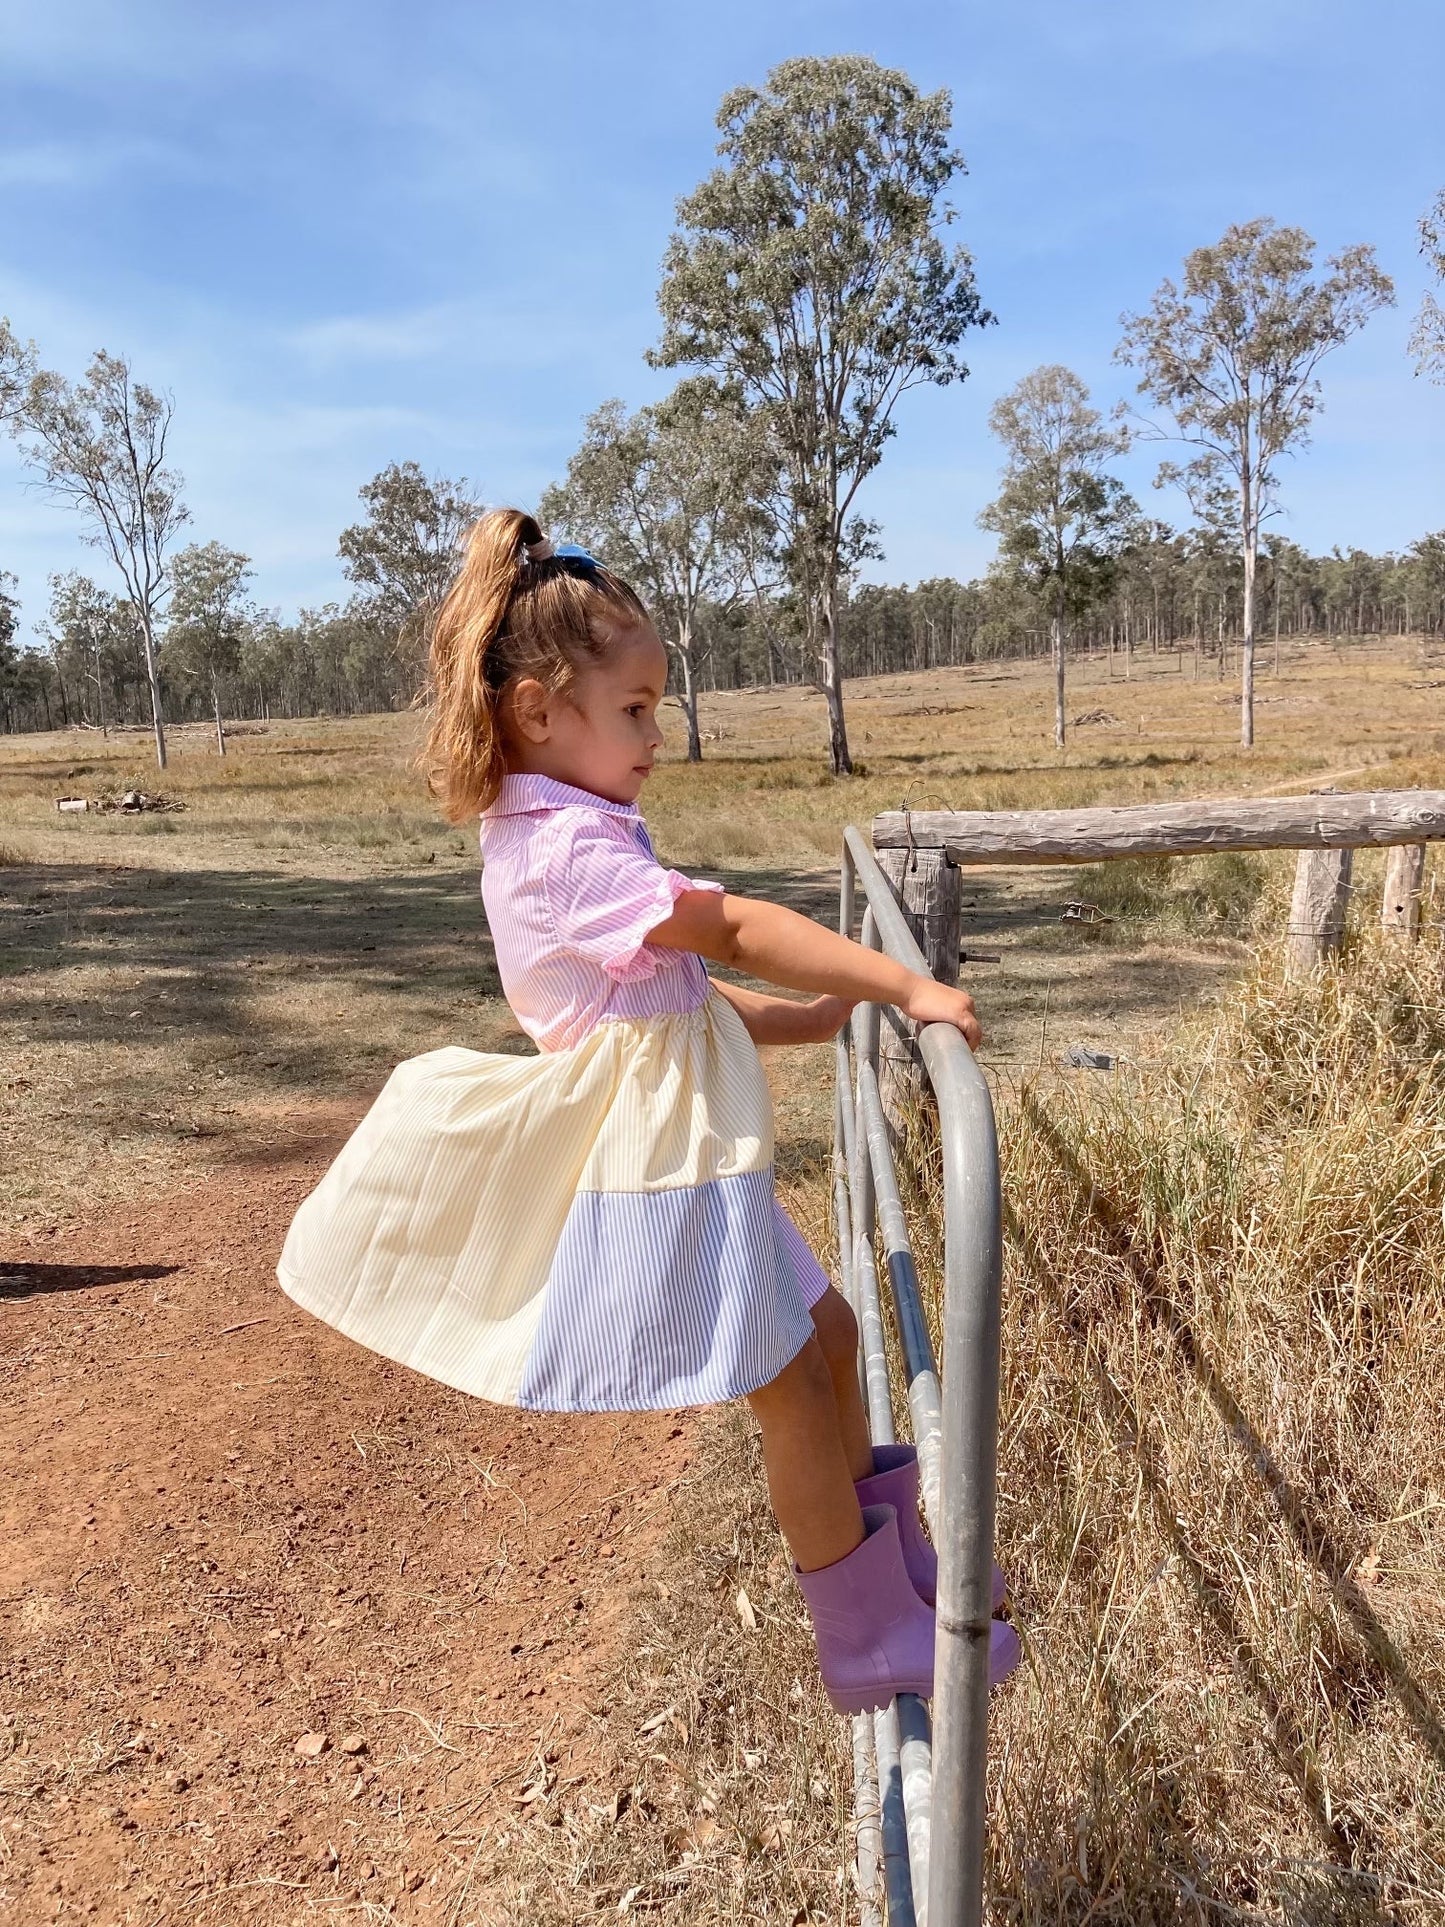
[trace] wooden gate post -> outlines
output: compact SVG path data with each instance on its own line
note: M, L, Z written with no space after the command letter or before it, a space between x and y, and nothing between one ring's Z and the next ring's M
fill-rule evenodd
M1353 849L1302 849L1298 856L1286 944L1286 978L1300 980L1318 968L1326 955L1338 951L1342 941L1353 867Z
M956 987L959 977L961 872L943 849L886 849L876 852L880 866L898 898L934 978ZM882 1108L895 1143L900 1136L906 1116L917 1105L922 1091L922 1067L916 1041L918 1028L891 1007L883 1007L880 1037L879 1078Z
M1413 942L1418 934L1421 898L1426 860L1426 845L1394 845L1388 850L1382 907L1382 926L1386 934L1407 942Z

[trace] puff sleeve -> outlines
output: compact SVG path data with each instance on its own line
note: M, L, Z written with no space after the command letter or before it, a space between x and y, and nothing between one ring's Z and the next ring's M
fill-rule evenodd
M650 932L669 917L677 898L693 889L723 893L720 883L694 879L662 866L644 843L636 818L568 811L559 822L559 842L548 865L548 897L558 942L622 982L639 980L655 974L659 955L646 947Z

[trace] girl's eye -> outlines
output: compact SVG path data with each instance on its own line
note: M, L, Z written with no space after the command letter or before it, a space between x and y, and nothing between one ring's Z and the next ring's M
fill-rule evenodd
M635 718L641 716L645 710L646 704L635 704L628 707L627 713Z

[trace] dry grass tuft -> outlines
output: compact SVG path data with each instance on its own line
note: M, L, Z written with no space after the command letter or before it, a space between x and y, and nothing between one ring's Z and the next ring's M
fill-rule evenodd
M1009 1228L1005 1297L999 1546L1011 1578L1029 1666L996 1707L991 1887L1010 1921L1437 1921L1445 1908L1445 1456L1445 954L1436 940L1409 952L1371 938L1313 984L1284 986L1271 963L1258 967L1212 1028L1189 1027L1165 1063L1103 1097L1025 1083L1002 1108ZM937 1192L928 1188L928 1282L938 1308Z

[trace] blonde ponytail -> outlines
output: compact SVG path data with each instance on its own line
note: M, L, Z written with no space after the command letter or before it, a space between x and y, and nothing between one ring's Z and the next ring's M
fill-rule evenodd
M598 563L553 553L534 517L512 507L484 514L469 532L462 565L438 612L431 639L431 724L425 752L429 788L449 821L460 822L487 809L497 796L506 768L499 705L506 685L520 676L534 677L552 693L566 693L582 663L602 657L612 636L648 620L645 608L630 587Z

